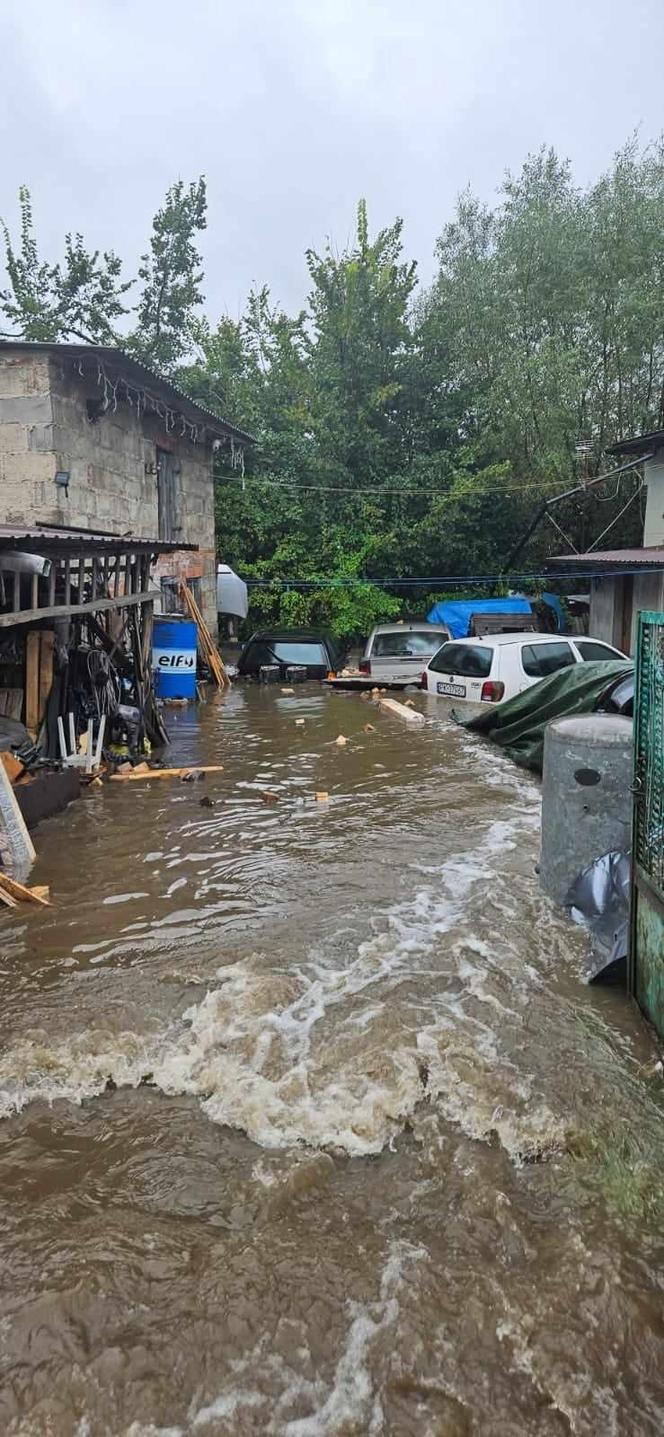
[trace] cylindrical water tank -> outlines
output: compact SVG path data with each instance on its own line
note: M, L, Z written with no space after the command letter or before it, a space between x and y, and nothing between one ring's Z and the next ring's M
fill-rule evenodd
M540 880L543 888L556 902L563 903L571 884L578 874L597 858L608 851L629 849L631 842L633 740L631 719L622 717L596 714L574 716L552 721L545 729L543 767Z
M153 663L155 690L156 695L163 698L196 699L197 649L197 630L195 622L178 616L164 616L155 616L153 627Z

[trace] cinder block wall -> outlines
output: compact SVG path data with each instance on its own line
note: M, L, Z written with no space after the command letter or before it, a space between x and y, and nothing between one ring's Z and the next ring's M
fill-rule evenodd
M79 378L67 360L27 351L0 354L0 514L4 522L45 522L148 537L158 537L157 447L173 453L179 470L178 526L174 539L199 545L199 554L164 556L158 563L158 574L176 573L201 580L202 611L214 632L217 624L214 501L211 448L166 433L164 421L149 413L138 417L134 408L124 401L90 422L85 401L99 399L101 392L93 380ZM70 472L68 493L54 483L57 470Z

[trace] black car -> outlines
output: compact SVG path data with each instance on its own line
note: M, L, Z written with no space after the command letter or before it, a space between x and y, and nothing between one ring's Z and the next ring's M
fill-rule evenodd
M269 679L296 678L323 679L343 665L344 653L339 643L329 635L320 631L301 629L268 629L255 632L245 644L238 659L237 672L239 676Z

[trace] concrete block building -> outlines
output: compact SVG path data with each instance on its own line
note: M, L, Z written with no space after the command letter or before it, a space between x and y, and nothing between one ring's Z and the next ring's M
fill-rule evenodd
M0 346L0 523L15 525L45 525L193 545L198 548L169 553L159 559L154 577L163 589L166 609L178 577L185 577L196 589L207 624L216 629L216 556L213 475L213 453L222 447L237 464L250 437L232 424L200 407L174 386L118 350L99 346L1 341Z

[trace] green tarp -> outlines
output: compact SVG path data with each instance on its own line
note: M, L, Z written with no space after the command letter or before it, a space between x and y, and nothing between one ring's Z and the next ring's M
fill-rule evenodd
M470 731L486 735L505 750L516 763L537 773L542 773L544 728L551 720L574 714L594 711L599 697L612 680L628 676L633 670L633 663L626 661L600 661L574 664L533 685L512 699L501 704L488 706L486 712L473 719L463 720L456 710L453 716Z

